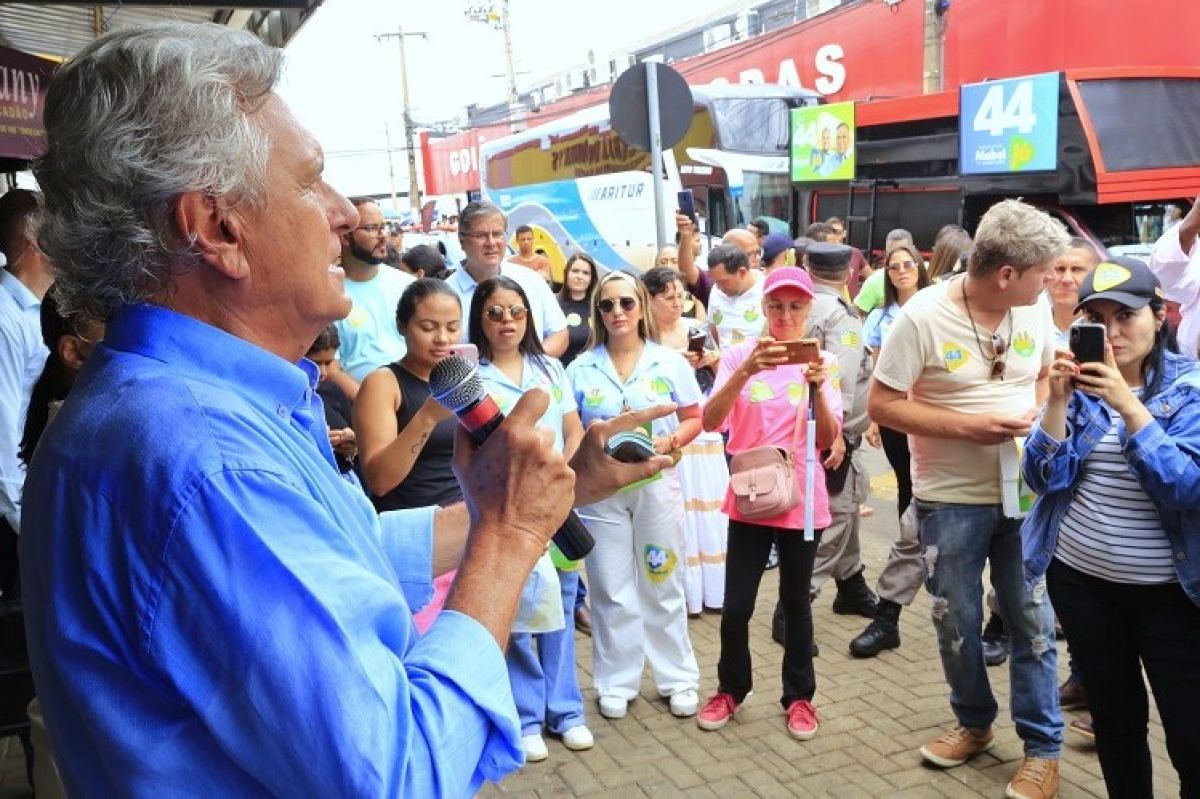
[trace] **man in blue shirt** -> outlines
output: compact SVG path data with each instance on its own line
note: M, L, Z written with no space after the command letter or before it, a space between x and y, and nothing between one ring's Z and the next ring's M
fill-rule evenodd
M337 258L340 238L360 224L353 206L322 179L323 152L274 92L282 57L249 34L213 25L175 23L105 35L56 72L46 98L47 153L36 172L46 197L42 241L59 274L56 292L66 311L85 310L109 322L104 344L98 347L39 446L27 480L21 556L31 662L66 788L76 796L467 796L521 764L520 736L502 653L524 580L572 502L587 503L664 464L631 469L602 456L605 436L656 414L635 414L587 436L570 467L534 426L549 401L544 391L530 392L482 448L460 434L456 463L467 507L376 516L364 496L337 475L316 388L317 369L302 356L322 328L350 311ZM424 636L418 636L410 614L430 597L431 577L457 566L458 575L443 611Z

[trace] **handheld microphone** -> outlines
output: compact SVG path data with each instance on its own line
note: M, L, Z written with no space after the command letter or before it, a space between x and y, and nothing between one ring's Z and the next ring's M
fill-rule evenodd
M433 398L449 411L453 412L476 444L482 444L503 421L505 417L493 399L486 392L476 367L460 355L451 355L436 364L430 373L429 384ZM553 542L568 560L578 560L587 555L595 545L593 538L574 511L570 511L565 521L553 537Z

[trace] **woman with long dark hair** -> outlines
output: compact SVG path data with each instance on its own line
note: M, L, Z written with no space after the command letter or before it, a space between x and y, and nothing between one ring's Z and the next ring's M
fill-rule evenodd
M575 672L574 611L580 564L553 557L554 545L528 579L513 627L506 658L528 762L544 760L549 754L542 735L543 725L571 750L590 749L594 742L586 724L582 697ZM521 286L511 279L501 276L483 281L475 291L468 316L470 342L477 347L480 358L479 370L486 389L506 415L524 393L537 387L549 393L551 401L538 426L554 432L554 448L570 458L584 434L567 376L559 363L546 355L529 318L528 298Z
M568 345L560 360L564 367L568 366L573 359L587 348L591 333L590 322L592 295L599 279L598 268L595 260L585 252L576 252L568 258L564 268L564 281L556 297L566 319L568 334Z
M1114 257L1104 260L1084 281L1079 294L1086 320L1106 327L1103 362L1080 363L1063 349L1051 367L1050 395L1040 422L1026 442L1022 473L1029 487L1039 496L1021 530L1027 579L1045 580L1054 608L1071 645L1074 666L1088 697L1100 764L1110 797L1150 797L1154 795L1147 731L1149 709L1143 674L1149 681L1161 717L1169 756L1179 775L1181 796L1200 796L1200 733L1195 722L1200 710L1200 490L1200 374L1194 361L1177 354L1158 279L1136 258Z

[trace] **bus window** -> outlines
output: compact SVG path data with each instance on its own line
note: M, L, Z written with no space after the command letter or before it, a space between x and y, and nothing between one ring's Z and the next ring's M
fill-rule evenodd
M721 149L736 152L770 154L786 153L789 141L789 106L784 99L755 97L716 99L712 101L716 125Z
M730 227L724 188L717 186L709 186L707 195L708 225L708 233L715 236L722 236Z

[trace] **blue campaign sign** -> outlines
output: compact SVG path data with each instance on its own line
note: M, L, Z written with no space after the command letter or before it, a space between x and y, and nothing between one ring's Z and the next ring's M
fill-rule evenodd
M1056 169L1057 162L1059 72L963 85L960 90L960 174L1010 173Z

